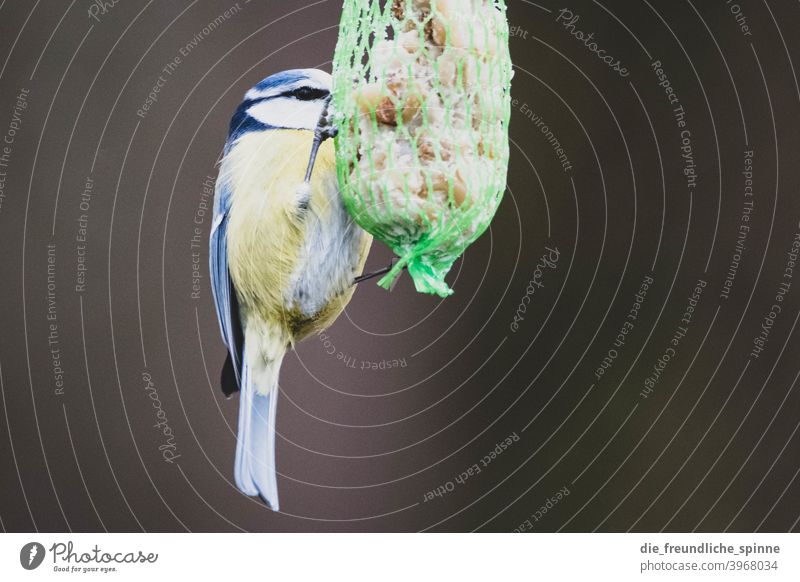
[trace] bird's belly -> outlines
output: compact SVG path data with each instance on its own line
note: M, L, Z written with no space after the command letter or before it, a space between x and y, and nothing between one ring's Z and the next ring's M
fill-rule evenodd
M238 153L250 167L235 190L236 194L231 207L228 246L229 265L245 316L257 315L261 320L278 322L288 329L295 340L328 326L345 307L353 292L352 280L363 268L371 237L357 226L346 211L338 193L333 144L327 141L320 148L312 178L311 200L306 210L298 205L297 190L302 183L311 147L311 133L270 131L248 143L237 145ZM259 160L258 166L252 163L253 158Z
M329 208L322 218L313 212L309 214L306 235L293 276L292 293L288 307L299 315L295 323L298 339L329 326L341 312L349 301L355 289L353 280L362 270L371 239L369 235L354 223L341 201L335 182L335 174L329 177L334 183L329 185L327 201L323 203Z

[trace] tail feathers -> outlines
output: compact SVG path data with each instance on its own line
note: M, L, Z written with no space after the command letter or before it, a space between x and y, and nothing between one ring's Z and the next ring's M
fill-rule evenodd
M255 350L258 357L252 357L246 340L240 400L238 436L235 467L235 478L237 485L245 494L253 496L259 495L272 510L279 511L275 450L275 434L278 393L278 376L284 353L274 354L272 359L264 360L260 350Z

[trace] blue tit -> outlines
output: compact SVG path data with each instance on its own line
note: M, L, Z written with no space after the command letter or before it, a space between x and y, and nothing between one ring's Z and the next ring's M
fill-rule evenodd
M249 90L233 116L216 184L213 223L210 238L210 268L212 289L223 339L229 353L222 372L222 387L227 396L240 390L235 476L237 487L247 495L260 496L273 511L279 508L275 455L275 430L279 373L284 355L298 341L331 325L351 299L356 276L361 273L372 239L352 221L339 195L333 143L328 112L332 77L321 70L288 70L268 77Z

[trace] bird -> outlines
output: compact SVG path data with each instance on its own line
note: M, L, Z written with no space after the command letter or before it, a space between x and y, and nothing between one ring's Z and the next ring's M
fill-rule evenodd
M221 375L221 388L227 397L240 391L237 442L234 472L236 486L246 495L261 498L271 510L279 511L275 448L275 432L280 370L285 354L301 340L330 326L351 300L357 276L362 272L373 238L353 222L339 193L333 139L336 132L331 119L331 75L319 69L294 69L272 74L248 90L232 117L217 175L210 240L210 281L222 338L228 351Z

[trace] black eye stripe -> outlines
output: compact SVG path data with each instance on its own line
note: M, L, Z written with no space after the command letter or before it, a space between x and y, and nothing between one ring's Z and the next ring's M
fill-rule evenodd
M288 97L295 98L300 100L309 101L320 99L327 97L328 93L326 90L309 87L302 87L282 93L280 97Z

